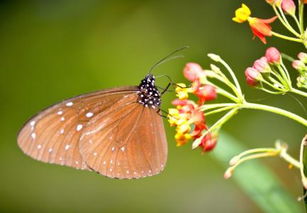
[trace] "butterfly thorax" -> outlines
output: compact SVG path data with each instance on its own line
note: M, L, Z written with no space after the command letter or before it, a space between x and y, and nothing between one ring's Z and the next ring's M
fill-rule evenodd
M139 86L138 85L139 91L138 93L139 97L138 102L144 106L147 107L155 108L159 108L161 103L161 95L158 89L156 88L155 83L155 78L153 75L149 74L141 81L141 82Z

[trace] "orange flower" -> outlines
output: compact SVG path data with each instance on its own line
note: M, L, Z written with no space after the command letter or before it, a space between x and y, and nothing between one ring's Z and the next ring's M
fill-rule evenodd
M254 35L254 37L258 37L262 42L266 44L266 37L268 36L272 36L272 32L270 24L275 21L277 17L276 16L269 19L262 19L254 17L251 17L251 12L249 8L244 4L242 4L241 8L237 9L235 12L235 16L232 20L238 23L248 22Z
M276 20L277 16L276 16L269 19L264 19L254 18L250 17L248 20L249 24L254 35L255 38L255 36L258 37L265 45L266 43L266 36L272 36L272 32L271 28L270 23L274 22Z

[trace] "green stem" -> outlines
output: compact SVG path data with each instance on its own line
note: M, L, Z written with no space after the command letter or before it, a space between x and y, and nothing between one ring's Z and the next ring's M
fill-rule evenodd
M288 152L283 152L283 150L280 154L281 159L282 158L287 162L299 169L301 169L302 166L301 165L299 161L298 161L287 153Z
M254 109L266 111L281 115L289 118L292 119L305 126L307 126L307 120L302 117L299 116L295 114L279 108L265 105L252 103L247 103L242 104L240 108Z
M283 18L283 20L284 20L286 24L289 28L290 29L294 32L293 33L295 32L295 35L298 37L300 37L300 34L292 27L288 21L288 20L284 13L282 8L280 7L278 7L280 13Z
M295 59L292 57L284 53L281 53L282 57L283 58L289 61L289 62L293 62Z
M280 92L284 93L287 92L282 89L284 88L280 88L274 85L273 85L269 82L263 79L261 82L262 82L276 90L280 91ZM281 83L272 78L270 78L270 81L274 82L273 83L281 85Z
M300 146L300 162L301 166L300 171L303 185L306 190L307 188L307 179L304 172L304 149L306 145L307 138L307 134L303 139Z
M214 78L218 80L226 85L238 96L240 96L240 94L238 93L236 88L234 84L231 83L228 79L216 74L217 73L212 74L212 72L209 77ZM238 98L234 96L225 90L217 86L213 83L211 82L207 79L207 83L217 88L217 92L235 102L239 101L238 100Z
M225 97L226 97L235 102L238 102L238 98L232 95L226 91L222 89L217 87L214 85L217 89L217 91L216 89L217 93L223 95Z
M220 62L227 70L230 74L234 82L236 87L236 91L234 92L238 93L236 92L240 93L236 95L238 95L238 98L242 98L243 97L240 85L237 78L236 77L236 76L230 66L222 59L221 58Z
M303 34L304 30L301 28L300 23L295 15L291 15L291 16L295 21L301 34Z
M278 91L280 92L272 91L270 90L263 87L259 89L263 90L264 92L268 92L267 93L275 95L284 94L284 92Z
M273 157L279 154L279 151L274 150L273 152L267 152L255 154L247 156L242 158L234 165L230 167L228 168L232 170L233 170L237 167L244 162L254 159L256 159L268 157Z
M236 156L235 157L241 158L241 157L255 153L264 152L273 152L277 150L274 148L255 148L253 149L247 150L243 152Z
M285 85L287 86L288 84L285 80L287 80L287 78L285 79L284 75L283 78L280 74L281 72L282 71L277 72L273 67L271 74L272 74L280 81L278 82L277 80L277 82L283 84L281 85ZM274 83L276 83L276 82L272 81L271 77L268 78ZM274 80L276 81L275 78ZM282 74L283 75L285 74Z
M283 78L283 82L286 83L282 85L286 86L287 89L291 88L291 81L290 76L286 68L283 63L280 63L282 64L277 66L279 71Z
M234 106L229 106L213 110L212 110L208 112L206 110L205 115L207 116L221 112L226 111L230 109L232 109L238 106L236 105L232 105Z
M280 14L278 10L277 10L275 5L274 4L273 9L274 11L278 17L278 18L280 21L284 26L286 28L292 33L296 36L299 37L301 36L290 26L290 25L286 23L282 16ZM282 13L283 15L283 12Z
M292 92L296 94L300 95L304 97L307 97L307 93L297 89L293 88L292 89L291 87L290 92Z
M205 111L210 109L219 108L231 106L237 106L237 104L233 103L223 103L219 104L207 104L203 105L200 109L201 111Z
M300 43L304 43L302 39L295 38L287 36L274 32L272 32L272 35L283 39L296 42Z
M299 1L298 5L299 3L299 16L300 28L303 33L304 31L304 22L303 24L304 20L304 3L301 2L301 0L297 0Z

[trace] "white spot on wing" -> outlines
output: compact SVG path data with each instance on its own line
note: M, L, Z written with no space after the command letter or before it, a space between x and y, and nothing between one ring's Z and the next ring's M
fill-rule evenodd
M111 147L113 148L110 150L115 151L115 147Z
M62 116L60 120L63 121L66 119L63 117Z
M48 151L50 153L54 150L51 148L49 148Z
M71 146L68 144L65 146L65 150L68 150Z
M125 152L123 151L125 151L125 147L121 147L121 151Z
M38 146L37 144L37 149L41 149L42 147L43 146L39 144Z
M64 129L61 129L60 132L60 134L64 134Z
M35 121L31 121L30 124L32 127L34 126L36 122Z
M82 124L78 124L76 128L77 131L80 131L83 127L83 125Z
M97 152L94 152L93 155L96 156L97 156Z
M62 115L63 113L63 111L58 111L57 113L58 115Z
M95 114L91 112L87 112L89 113L86 113L86 117L89 118L93 116Z
M36 137L36 133L32 133L31 136L34 140Z
M65 104L67 105L65 106L69 106L68 107L73 105L73 102L69 102Z
M106 165L106 161L103 161L103 165Z

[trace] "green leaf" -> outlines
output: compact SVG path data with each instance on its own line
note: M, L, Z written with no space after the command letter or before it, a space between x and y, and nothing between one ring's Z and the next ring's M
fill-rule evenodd
M235 181L241 188L264 212L277 213L289 213L304 212L303 208L303 204L297 201L297 199L287 192L285 188L281 183L276 174L275 174L265 165L258 160L252 160L241 165L236 169L233 175L230 179L224 181ZM230 159L235 155L247 149L248 148L243 147L240 142L226 133L221 133L219 139L219 143L216 149L212 153L214 158L215 158L223 164L226 168Z

